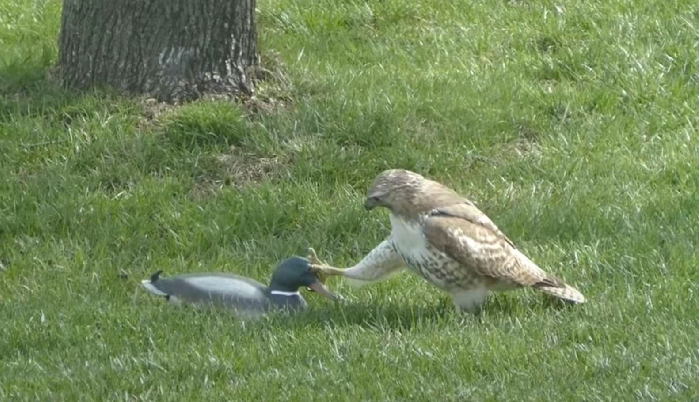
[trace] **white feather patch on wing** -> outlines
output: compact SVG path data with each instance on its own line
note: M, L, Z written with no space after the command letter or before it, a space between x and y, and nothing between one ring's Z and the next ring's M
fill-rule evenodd
M461 246L465 247L471 253L479 255L483 253L492 252L503 248L502 245L497 242L490 242L492 243L478 241L465 233L462 229L458 228L450 228L448 230L450 234Z
M146 279L148 280L142 280L141 284L145 289L154 294L161 296L168 296L167 294L158 289L152 284L150 280Z
M228 294L234 294L240 297L249 297L253 298L259 296L262 292L258 287L241 280L230 278L225 278L213 276L202 276L200 277L196 277L188 278L187 281L190 285L204 292L212 292Z

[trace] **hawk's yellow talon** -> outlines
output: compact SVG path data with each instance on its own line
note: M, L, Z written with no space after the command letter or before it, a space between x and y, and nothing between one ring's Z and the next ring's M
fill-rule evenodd
M325 282L329 275L326 269L328 265L322 262L318 257L314 249L309 247L307 251L311 269L316 275L322 283L326 283Z

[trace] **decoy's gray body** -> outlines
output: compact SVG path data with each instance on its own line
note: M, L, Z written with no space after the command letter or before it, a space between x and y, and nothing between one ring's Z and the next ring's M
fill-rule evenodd
M318 279L312 271L308 260L298 257L292 257L279 264L272 276L268 287L250 278L224 273L205 273L183 274L160 279L161 270L152 275L150 279L142 280L142 286L151 293L164 297L172 302L228 308L245 315L259 315L275 308L297 310L306 308L307 303L299 292L299 287L308 287L333 301L338 297L328 290Z

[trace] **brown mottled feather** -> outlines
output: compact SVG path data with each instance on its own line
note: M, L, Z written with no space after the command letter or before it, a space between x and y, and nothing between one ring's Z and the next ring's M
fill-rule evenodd
M534 265L525 265L520 260L518 254L514 253L510 242L504 237L482 225L466 219L444 216L432 216L424 221L424 233L428 242L435 247L463 265L465 269L471 270L476 274L522 286L532 286L547 279L546 274Z

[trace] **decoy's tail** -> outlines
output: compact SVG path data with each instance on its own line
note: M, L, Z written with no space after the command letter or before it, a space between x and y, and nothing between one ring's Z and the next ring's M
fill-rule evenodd
M160 274L164 271L160 270L158 270L158 271L151 275L150 280L151 283L155 283L159 278Z
M163 272L160 270L151 275L150 279L144 279L141 283L144 288L148 291L154 294L168 298L170 296L153 285L159 280L159 275Z

